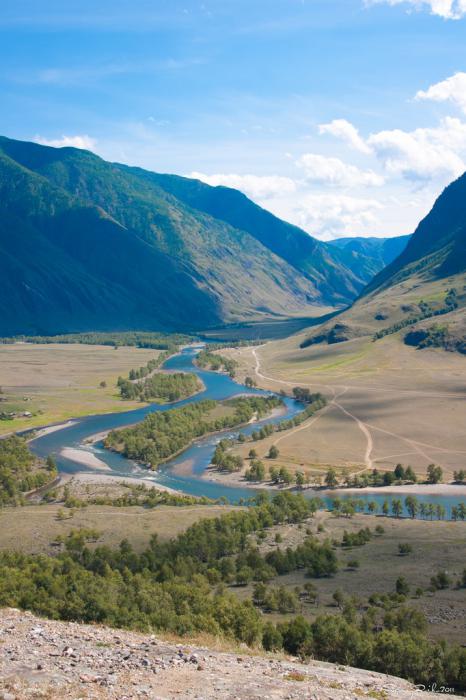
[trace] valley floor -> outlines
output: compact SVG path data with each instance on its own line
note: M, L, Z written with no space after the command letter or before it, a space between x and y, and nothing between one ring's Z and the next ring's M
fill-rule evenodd
M304 333L283 341L226 351L240 363L239 377L253 376L262 388L290 391L293 386L309 387L313 391L320 391L328 398L328 405L306 423L277 437L273 435L257 444L261 457L273 443L280 449L279 462L294 470L304 468L321 475L331 466L336 466L343 473L357 474L374 468L391 469L398 463L412 466L417 473L425 478L426 468L431 463L439 464L444 471L445 481L451 481L454 471L464 469L466 462L466 433L464 429L466 388L465 358L461 354L434 349L418 350L404 345L396 333L375 342L366 337L332 345L322 344L299 349Z
M130 369L142 366L160 354L157 350L123 346L116 350L110 346L71 344L38 344L14 343L0 346L0 413L15 413L16 417L11 420L0 420L0 435L46 425L85 415L123 411L142 406L138 401L122 401L116 389L116 383L119 376L127 376ZM103 381L106 386L100 386Z

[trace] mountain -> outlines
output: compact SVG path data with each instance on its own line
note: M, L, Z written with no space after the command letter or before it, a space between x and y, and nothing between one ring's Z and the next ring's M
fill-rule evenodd
M416 275L420 275L424 281L439 279L464 272L466 268L466 173L447 187L436 201L431 211L421 222L402 253L396 258L371 281L362 294L366 295L409 279Z
M72 148L58 149L0 137L0 253L2 257L2 275L0 279L0 334L49 333L85 330L152 329L197 329L229 322L312 314L320 307L348 304L365 284L345 263L346 254L317 241L300 229L277 219L235 190L209 187L197 181L152 173L140 169L109 163L90 152Z
M364 237L345 237L329 241L329 244L347 252L353 256L353 261L351 265L352 271L360 277L370 281L374 276L388 265L403 252L411 236L409 235L404 235L390 238Z
M350 309L339 315L337 319L316 327L302 343L303 347L322 342L335 343L366 335L381 337L409 328L412 332L406 335L405 341L413 345L417 344L421 347L434 346L463 351L466 341L466 173L446 188L436 201L431 211L420 223L401 253L374 277Z
M198 180L172 175L157 174L134 168L128 169L145 181L155 183L191 208L209 215L251 235L262 244L285 261L315 285L327 304L347 304L353 300L378 270L358 269L353 254L344 250L339 250L314 238L298 227L283 221L257 205L237 190L222 186L213 187Z

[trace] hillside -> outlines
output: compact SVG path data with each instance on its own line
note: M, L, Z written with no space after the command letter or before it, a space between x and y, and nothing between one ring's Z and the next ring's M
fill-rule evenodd
M367 335L380 336L397 332L418 323L424 328L429 328L436 322L441 322L448 332L449 324L455 339L446 349L451 349L455 344L459 348L463 347L460 336L464 333L464 311L466 304L465 284L466 276L466 174L446 188L437 200L429 214L422 220L401 254L375 276L352 307L333 320L314 330L303 342L303 347L311 343L326 341L333 343ZM450 289L454 289L454 297L449 296Z
M426 281L439 279L465 272L466 268L466 173L448 186L438 198L429 214L422 220L402 253L389 265L375 277L364 291L363 295L383 289L404 281L408 282L416 275L420 275Z
M155 329L198 329L230 322L320 314L330 307L350 303L366 282L358 277L345 265L343 253L314 240L301 230L277 219L234 190L220 192L194 181L151 173L106 162L89 152L71 148L52 148L0 137L0 248L3 264L0 286L0 334L49 333L84 330ZM212 203L203 201L212 191Z
M149 173L140 169L130 169L140 178L154 182L192 208L210 215L227 223L236 228L247 232L287 262L317 286L327 303L345 303L353 299L378 270L371 269L370 258L362 254L356 260L352 252L341 250L315 239L301 229L283 221L257 205L237 190L222 186L213 187L200 181L172 175L164 175Z
M183 644L163 641L153 636L101 627L39 619L30 613L4 608L0 613L0 627L2 631L0 670L0 691L5 700L22 700L26 698L73 699L78 697L99 700L122 698L147 698L191 700L195 698L222 700L233 698L263 698L304 700L313 696L322 700L358 700L362 698L384 698L388 700L409 700L418 691L408 682L392 676L321 662L300 663L296 660L284 660L274 656L253 656L244 649L237 653L225 653L185 640ZM434 692L428 697L437 698L443 697Z

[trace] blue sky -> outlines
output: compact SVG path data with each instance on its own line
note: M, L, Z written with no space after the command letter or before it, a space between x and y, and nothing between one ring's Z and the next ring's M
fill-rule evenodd
M0 86L1 92L0 133L11 137L58 145L86 146L105 158L166 172L197 176L211 183L235 186L272 211L323 239L348 235L394 235L411 232L445 185L466 169L466 0L131 0L66 0L2 0L0 19Z

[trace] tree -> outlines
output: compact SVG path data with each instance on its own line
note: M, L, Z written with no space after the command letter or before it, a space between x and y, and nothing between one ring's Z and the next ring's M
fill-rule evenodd
M383 475L383 483L386 487L390 485L394 482L396 477L395 476L393 472L386 471Z
M99 386L102 388L106 388L107 386L107 384L105 380L103 380L101 381Z
M383 502L382 509L383 515L387 516L389 513L389 504L388 500L386 500Z
M395 585L396 592L397 594L406 596L409 595L410 586L406 580L403 576L401 576L397 578Z
M249 459L253 459L257 458L258 455L256 449L253 448L249 450L249 455L248 453Z
M454 481L457 483L464 483L464 482L466 478L466 471L462 469L454 472Z
M446 571L439 571L436 576L431 577L431 584L433 588L438 589L447 589L451 585L452 581L450 577Z
M251 582L253 578L254 574L253 570L249 566L244 566L237 572L236 577L236 583L240 586L244 586Z
M295 477L296 484L299 489L301 490L304 485L305 481L305 477L303 472L299 471L297 471Z
M345 601L345 596L342 590L338 589L333 593L332 597L336 605L341 609L342 609Z
M274 466L271 466L269 470L270 478L273 484L278 484L280 480L280 471L278 467Z
M402 504L400 499L394 499L391 504L392 512L395 517L399 518L402 512Z
M415 483L416 483L417 479L417 477L414 471L410 465L409 464L405 471L405 480Z
M407 496L405 499L405 506L411 518L415 518L419 511L419 504L417 498L414 496Z
M287 468L283 466L282 468L281 466L279 473L280 479L284 484L288 485L292 483L293 479L292 475L291 474Z
M443 477L443 471L440 466L434 464L430 464L427 469L427 479L428 483L432 484L436 484L441 482Z
M268 457L270 459L275 459L279 456L279 452L278 448L274 445L272 445L269 450Z
M377 512L378 508L378 506L376 502L374 501L369 501L367 505L368 511L372 514Z
M57 471L57 465L55 460L53 456L49 455L46 460L46 470L53 473Z
M399 545L398 543L398 548L400 556L404 556L410 554L413 550L412 546L408 543L400 543Z
M334 469L330 468L327 472L325 478L325 483L328 488L333 488L338 484L337 480L336 473Z
M264 626L262 637L262 643L265 650L270 651L275 651L281 649L283 646L283 638L281 633L273 623L267 622Z
M397 479L402 480L405 478L405 470L401 463L397 464L394 470L394 474Z

